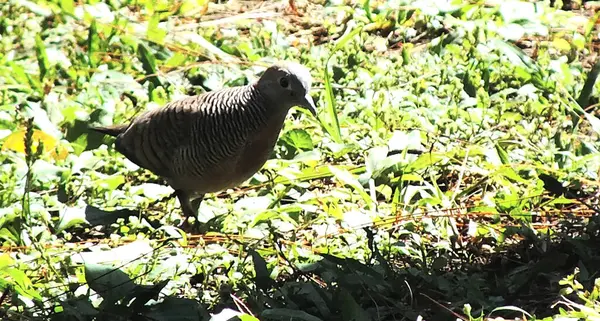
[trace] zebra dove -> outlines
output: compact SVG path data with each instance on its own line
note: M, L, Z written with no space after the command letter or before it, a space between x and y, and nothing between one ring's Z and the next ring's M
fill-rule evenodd
M265 163L273 150L289 109L295 106L303 107L316 116L315 104L309 93L312 81L309 69L297 63L286 62L271 65L256 82L246 85L221 89L173 101L160 108L147 111L134 118L130 123L103 127L91 127L97 132L116 137L115 149L133 162L164 178L175 191L185 217L197 217L197 211L206 193L216 192L239 185L255 174Z

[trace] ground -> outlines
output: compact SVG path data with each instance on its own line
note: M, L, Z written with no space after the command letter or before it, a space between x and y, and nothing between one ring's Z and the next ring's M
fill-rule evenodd
M243 320L532 320L597 319L600 315L598 191L600 120L598 116L598 28L595 2L557 1L328 1L84 0L10 0L0 6L0 187L0 291L0 320L209 320L226 320L234 314ZM292 60L308 66L314 79L311 93L318 107L318 118L300 109L291 109L271 159L254 177L238 187L207 196L199 211L203 233L184 233L180 206L163 179L135 165L114 149L113 139L91 132L88 127L126 122L139 113L177 98L254 81L275 60Z

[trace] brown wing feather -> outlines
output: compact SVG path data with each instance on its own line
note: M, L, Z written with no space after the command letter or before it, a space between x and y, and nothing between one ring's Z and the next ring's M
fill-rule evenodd
M202 110L196 95L169 103L163 107L148 111L135 118L125 132L118 137L115 148L138 165L151 171L158 175L170 177L173 169L175 157L180 149L190 144L193 123L198 117L202 117Z

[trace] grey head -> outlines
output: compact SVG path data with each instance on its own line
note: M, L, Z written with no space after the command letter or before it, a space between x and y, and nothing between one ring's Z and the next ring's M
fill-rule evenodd
M294 62L278 62L267 69L255 84L258 89L263 95L277 106L287 112L289 108L296 106L302 107L310 111L313 116L316 116L316 108L313 100L310 94L312 79L310 72L305 66Z

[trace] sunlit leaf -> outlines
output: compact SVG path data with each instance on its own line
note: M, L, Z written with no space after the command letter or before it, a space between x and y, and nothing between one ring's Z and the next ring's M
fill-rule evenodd
M294 129L287 132L283 135L281 139L298 150L312 150L314 146L313 147L313 142L309 133L304 130L300 129Z
M50 67L50 63L46 51L46 47L44 43L39 34L35 35L35 50L37 58L39 69L40 70L39 79L43 80L49 71Z
M559 50L564 51L568 51L571 49L571 45L569 42L562 38L556 38L552 41L552 45Z
M148 39L161 45L164 41L165 36L166 38L167 32L158 26L161 18L160 15L155 13L151 18L148 24L147 35Z
M362 198L366 203L367 208L371 209L373 205L373 200L369 194L359 182L357 178L356 178L349 172L343 169L338 168L334 166L329 166L329 169L338 180L342 183L351 186L355 191L359 193Z
M88 285L108 302L114 302L128 295L136 286L126 273L112 266L90 263L92 264L85 264L85 277Z
M33 141L32 152L36 152L40 142L43 144L43 153L48 155L56 160L63 160L67 157L69 153L67 148L59 143L55 138L39 130L34 130L33 135ZM25 153L25 142L24 142L26 130L19 130L14 132L5 139L1 150L11 150L20 153Z

